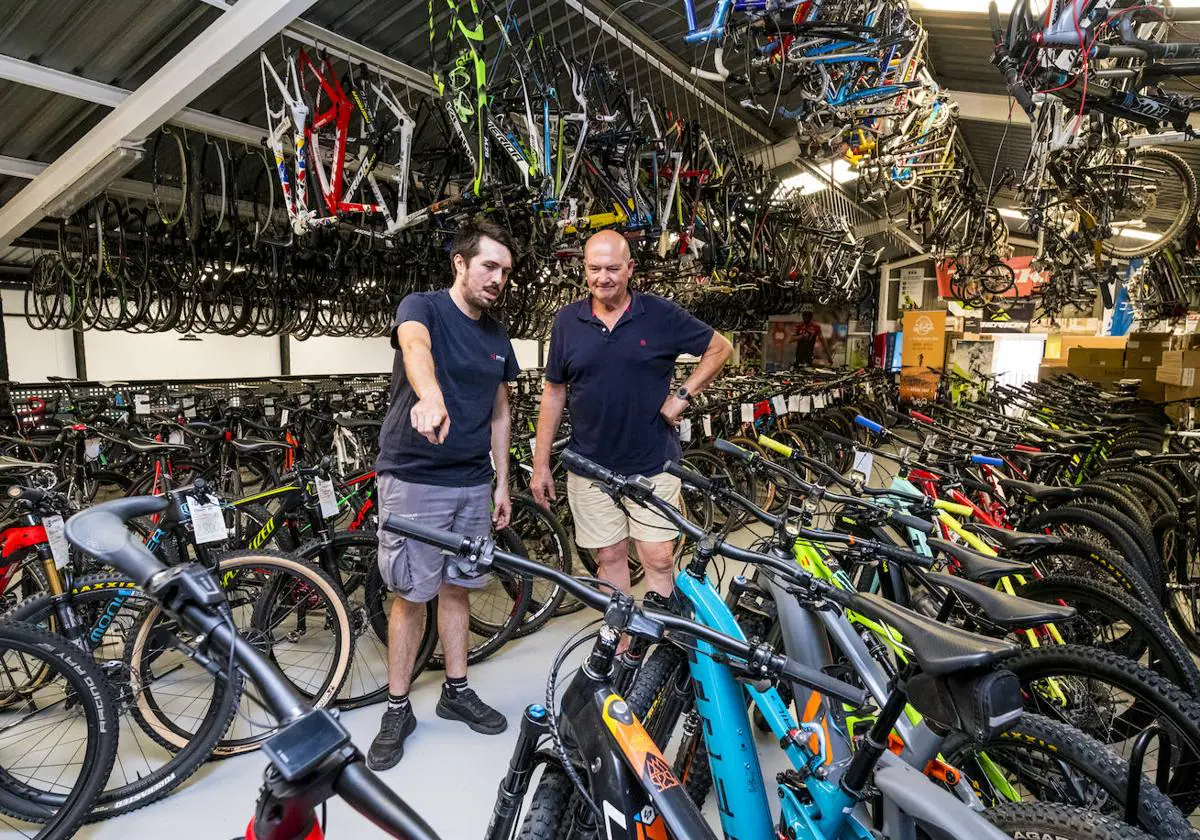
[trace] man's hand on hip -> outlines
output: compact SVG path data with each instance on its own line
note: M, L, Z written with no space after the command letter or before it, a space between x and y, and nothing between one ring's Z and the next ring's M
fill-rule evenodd
M511 520L512 506L509 494L508 488L503 486L499 486L494 490L493 501L493 513L492 518L496 531L507 527Z
M448 434L450 426L450 419L442 399L440 395L434 396L430 395L418 401L411 410L410 417L413 428L431 443L437 445L443 443Z
M672 425L676 424L689 406L689 402L681 399L671 394L664 402L660 409L660 414Z
M536 503L540 506L548 508L550 501L556 500L556 494L553 477L549 465L535 465L533 476L531 482L531 490Z

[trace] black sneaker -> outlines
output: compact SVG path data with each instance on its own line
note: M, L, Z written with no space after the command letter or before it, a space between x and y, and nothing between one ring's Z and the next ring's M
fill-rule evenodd
M403 756L405 739L415 730L416 720L410 709L389 709L384 712L379 733L372 743L367 756L367 766L374 771L381 771L389 769L397 765Z
M458 690L456 698L449 698L444 691L436 708L437 715L443 719L463 721L474 731L485 734L499 734L507 729L507 721L503 715L482 701L471 688Z

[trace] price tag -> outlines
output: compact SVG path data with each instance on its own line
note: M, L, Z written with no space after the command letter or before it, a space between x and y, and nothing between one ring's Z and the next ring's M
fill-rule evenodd
M775 395L772 399L772 404L774 412L778 415L785 415L788 411L784 397L781 395Z
M280 425L287 425L289 421L290 413L289 408L282 408L280 416Z
M300 395L299 399L299 403L302 407L308 405L311 399L310 395L306 393Z
M529 445L531 457L535 456L536 452L536 437L529 437Z
M207 501L201 501L192 496L189 503L196 544L204 544L221 541L227 538L228 532L220 505L216 500L209 496Z
M193 407L189 407L184 410L184 414L185 418L197 418L197 410Z
M268 415L273 416L276 414L275 402L273 398L269 397L264 399L264 407L265 411Z
M687 418L683 418L680 422L679 431L680 439L681 443L689 443L692 438L692 424L691 420Z
M732 425L736 424L737 420L736 413L732 406L728 410L728 415L729 423Z
M705 438L710 438L713 436L712 429L712 420L711 415L705 414L702 419L702 422Z
M1196 409L1195 405L1188 405L1188 419L1187 426L1188 430L1194 429L1195 423Z
M56 568L62 570L69 562L69 546L65 536L65 525L63 517L57 515L44 518L42 523L46 533Z
M826 405L826 398L825 394L821 393L814 396L813 399L813 407L817 409L824 408Z
M855 450L852 471L857 472L863 475L864 479L869 480L873 473L873 453Z
M788 411L792 413L797 413L800 411L801 399L798 395L790 395L787 401Z
M810 396L804 396L800 398L799 413L804 414L811 413L813 405L813 398Z
M135 394L134 398L135 414L148 414L150 410L150 398L148 394Z
M322 516L325 518L330 518L336 516L338 512L338 505L332 481L327 479L317 478L315 481L317 493L319 499Z
M171 430L168 436L168 442L177 445L181 445L184 443L184 439L182 431L178 430Z
M365 398L366 405L369 411L376 411L376 398L374 393L368 393Z
M743 423L752 423L754 419L754 405L749 403L742 403L740 406L740 418Z
M87 461L95 461L100 457L101 447L101 440L98 438L89 438L85 440L85 457Z
M195 396L183 396L181 403L185 409L190 408L194 408L195 404Z

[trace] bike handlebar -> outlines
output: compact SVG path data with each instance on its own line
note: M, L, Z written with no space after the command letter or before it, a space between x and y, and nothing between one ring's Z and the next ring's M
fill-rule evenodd
M989 3L988 15L994 43L994 50L990 61L1004 74L1007 87L1015 100L1031 118L1034 113L1034 105L1032 97L1021 81L1018 62L1013 58L1005 41L1001 27L999 13L995 0Z
M155 597L171 588L171 582L185 578L200 590L181 587L181 594L211 593L214 603L182 599L177 616L186 627L205 636L219 654L230 656L257 686L268 710L285 725L312 711L310 703L263 652L240 636L219 605L225 604L223 593L211 573L193 574L199 567L193 564L167 567L142 544L126 526L126 520L164 511L170 501L167 497L137 496L102 503L69 518L65 530L67 540L75 547L128 576ZM439 840L438 836L424 820L366 766L360 753L340 768L332 786L356 810L393 836L410 840Z

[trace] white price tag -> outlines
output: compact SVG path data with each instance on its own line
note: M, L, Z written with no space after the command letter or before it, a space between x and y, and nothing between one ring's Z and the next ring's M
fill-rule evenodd
M817 409L824 408L826 405L826 397L824 393L818 394L813 397L813 407Z
M752 423L754 419L754 404L742 403L740 406L740 414L741 422L746 423Z
M273 398L268 397L264 399L264 405L265 413L271 416L275 416L276 413L275 402Z
M182 445L184 441L183 431L179 430L171 430L168 436L168 442L177 445Z
M280 425L287 425L289 421L290 413L289 408L282 408L280 416Z
M1194 429L1195 425L1196 409L1195 405L1188 405L1188 419L1187 426L1188 430Z
M873 471L873 453L855 450L852 471L857 472L862 474L866 480L870 481Z
M322 516L325 518L330 518L336 516L338 512L338 505L332 481L327 479L317 478L315 482L317 493L319 499Z
M531 457L536 455L536 437L529 437L529 445Z
M148 414L150 410L150 396L147 394L135 394L134 398L135 414Z
M184 414L185 418L193 418L197 417L197 410L193 407L189 407L184 410Z
M181 403L184 409L194 408L195 404L195 396L184 396Z
M299 403L301 406L305 406L309 404L311 398L309 394L301 394L299 398Z
M692 438L692 424L691 420L687 418L683 418L680 422L679 431L680 439L681 443L690 443Z
M65 536L65 526L63 517L57 515L44 518L42 523L46 533L56 568L62 570L69 562L69 546Z
M788 411L784 397L781 395L775 395L772 399L772 404L774 411L777 415L785 415Z
M792 395L788 397L787 403L789 412L793 413L797 413L800 411L801 399L798 395Z
M99 458L101 450L101 440L98 438L89 438L85 440L85 457L87 461L94 461Z
M712 420L711 415L705 414L702 419L702 422L705 438L710 438L713 436L712 429Z
M196 544L203 544L222 541L227 537L228 533L220 505L209 497L210 501L202 502L191 496L189 504Z
M813 398L810 396L804 396L800 398L799 413L806 414L812 412L813 402Z

